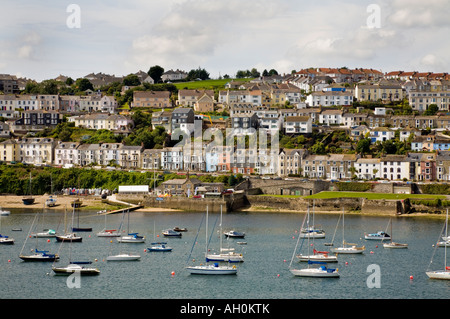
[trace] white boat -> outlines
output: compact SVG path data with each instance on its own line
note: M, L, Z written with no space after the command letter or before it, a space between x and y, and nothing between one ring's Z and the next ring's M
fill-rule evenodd
M306 229L302 229L300 233L300 237L303 238L313 238L320 239L325 238L325 233L323 230L319 229L315 229L314 226L312 226Z
M157 252L168 252L172 251L172 247L168 246L165 245L168 243L162 242L154 242L151 247L147 248L148 251Z
M0 206L0 216L9 216L11 214L10 211L6 210L3 210Z
M327 268L326 266L321 266L317 268L292 269L290 271L294 276L303 277L307 277L328 278L339 278L340 276L338 269Z
M316 228L315 221L315 203L313 199L312 225L301 229L300 236L300 238L308 238L321 239L325 238L325 234L326 235L324 230L319 228ZM309 206L308 208L308 225L309 223Z
M289 267L290 272L295 276L300 277L325 278L339 278L340 274L338 273L338 269L330 268L326 267L326 262L322 261L318 261L312 260L308 257L311 257L309 253L310 249L310 237L307 237L308 240L307 245L308 249L308 253L303 257L307 257L308 267L306 268L295 269L291 268L292 263L299 241L301 237L298 235L297 241L291 261ZM308 219L307 228L309 228L309 206L308 209L308 214L304 217ZM315 264L322 265L318 267L311 267ZM300 256L300 261L302 261L301 258ZM305 221L304 219L303 225ZM302 229L303 227L299 228ZM296 256L299 257L299 255Z
M447 245L444 245L444 265L443 269L439 270L430 270L426 271L426 275L431 279L446 280L450 280L450 267L447 266ZM448 236L447 232L448 226L448 209L447 209L445 225L444 224L445 230L445 237L447 237ZM432 257L428 268L429 268L433 261L433 257ZM441 233L442 235L442 230Z
M236 266L221 266L217 263L214 263L214 264L191 266L186 267L190 274L197 275L235 275L237 274L237 270Z
M390 239L390 235L383 231L379 231L375 233L366 233L364 234L364 238L367 240L385 240Z
M9 237L10 236L2 235L1 234L1 217L0 219L0 244L9 245L14 244L14 239Z
M390 223L391 231L391 235L389 239L390 241L386 243L383 243L383 247L385 248L398 249L403 249L408 248L408 244L404 243L398 243L393 241L392 236L393 238L392 225L392 218L390 218L388 225L388 227Z
M437 244L438 247L449 247L450 245L450 240L445 240L447 241L443 240L445 241L439 241Z
M56 237L56 231L51 229L48 229L41 232L33 233L31 235L32 237L45 238L52 238Z
M152 246L147 248L148 251L155 252L168 252L172 251L172 247L168 246L165 246L168 244L165 242L155 242L151 243ZM156 224L154 220L154 240L156 240Z
M120 243L145 243L146 238L145 237L138 234L138 232L129 233L129 219L130 213L128 210L127 214L128 218L127 227L127 233L128 235L118 237L117 240ZM125 214L125 212L122 213Z
M334 247L329 250L337 254L362 254L365 250L365 246L357 246L357 244L349 243L348 244L345 240L345 212L343 207L342 218L342 246L340 247Z
M236 253L233 248L225 248L223 247L223 243L222 236L220 236L219 253L207 253L206 256L206 260L207 262L212 261L219 261L232 263L236 263L243 262L244 260L243 255L239 253ZM221 205L220 223L219 227L220 227L219 233L222 233L222 207Z
M72 261L72 241L70 241L69 246L69 255L68 259L69 261L68 265L64 266L58 266L60 267L55 266L56 259L52 266L52 271L57 275L70 275L76 273L82 275L100 275L100 270L95 267L85 266L92 263L89 261ZM74 213L72 213L72 228L73 224ZM64 246L61 242L60 249Z
M190 274L197 275L237 275L237 269L236 265L230 266L219 265L217 262L212 264L202 264L195 266L187 266L186 268ZM205 256L206 257L208 250L208 206L206 209L206 225L205 230L206 237L205 239L206 243ZM196 242L194 239L194 246ZM198 231L197 234L198 236ZM190 259L190 254L189 257Z
M48 207L52 207L56 206L57 198L51 195L46 199L45 204Z
M105 224L104 229L97 233L96 235L99 237L120 237L120 232L115 229L108 229L107 227L107 223L106 218L107 220L107 214L105 214Z
M304 254L298 254L297 257L301 262L315 261L316 262L324 262L329 263L338 262L337 257L336 255L330 255L328 251L318 251L315 249L313 249L313 254L311 255L307 254L303 255Z
M39 238L41 237L35 236L35 247L33 251L32 249L30 254L24 254L23 252L28 240L28 238L31 238L30 233L35 225L36 221L40 215L41 214L36 214L27 236L22 247L19 257L20 258L25 261L54 261L59 259L59 258L58 254L52 254L47 250L38 250Z
M108 261L133 261L140 260L141 256L139 254L133 253L118 253L120 254L108 256L106 259Z
M176 237L181 238L182 236L183 235L179 232L175 231L172 229L167 229L162 232L163 236L168 237Z
M72 263L66 266L58 267L52 266L52 269L55 274L64 275L70 275L76 273L80 274L81 275L98 275L100 274L100 270L98 268L79 265L79 264Z

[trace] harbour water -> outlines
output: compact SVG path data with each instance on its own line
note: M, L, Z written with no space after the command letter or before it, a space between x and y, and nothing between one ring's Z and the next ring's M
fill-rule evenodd
M429 280L425 273L434 253L432 269L442 269L444 261L444 248L434 248L444 223L443 219L427 218L393 218L393 240L410 245L407 249L385 249L380 242L364 240L364 232L374 232L386 229L390 217L345 215L345 241L364 244L366 248L364 255L339 255L336 266L341 276L336 279L298 278L289 273L289 266L297 241L298 230L305 214L255 212L249 213L229 213L223 215L223 231L233 229L247 233L244 239L224 239L223 243L244 255L245 261L237 265L239 273L235 276L207 276L191 275L184 269L187 265L204 263L205 246L205 219L199 229L204 213L170 212L159 213L137 212L130 213L130 230L146 236L146 244L118 244L115 238L97 238L96 233L105 227L105 218L93 212L83 212L79 223L93 228L92 232L79 232L83 239L81 243L57 243L55 239L38 239L39 248L61 254L60 265L67 264L70 249L73 259L91 260L101 272L99 276L81 277L79 287L69 289L66 276L55 276L51 269L52 262L24 262L18 257L33 221L35 211L28 209L11 209L11 215L2 217L1 234L15 238L15 245L0 245L0 299L182 299L410 299L447 299L450 294L450 281ZM319 250L330 249L323 244L330 242L334 234L339 215L335 214L316 214L314 222L326 231L326 239L314 239L314 247ZM51 210L46 210L38 228L50 228L62 232L64 228L64 213ZM109 253L117 253L121 250L134 251L141 255L141 261L123 262L106 262ZM209 247L213 252L219 249L218 214L209 214L209 229L212 233ZM155 239L167 241L174 251L165 253L145 251ZM177 226L189 229L183 233L182 238L164 238L160 231ZM106 220L107 228L117 229L122 221L122 214L108 216ZM374 280L370 265L379 265L379 277ZM334 242L337 246L342 239L342 229L338 227ZM24 250L34 249L36 241L29 237ZM293 267L307 267L294 258ZM245 240L245 245L236 243ZM305 243L301 249L307 249Z

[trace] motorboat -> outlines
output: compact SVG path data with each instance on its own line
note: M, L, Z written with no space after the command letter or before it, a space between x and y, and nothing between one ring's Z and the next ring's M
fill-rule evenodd
M42 238L51 238L56 237L56 231L51 229L47 229L49 230L45 230L42 232L35 233L31 234L31 236L37 238L35 237Z
M324 231L320 229L316 229L312 227L308 227L310 228L302 229L300 233L300 238L313 238L318 239L325 238L325 233Z
M117 238L117 241L121 243L145 243L145 236L141 236L137 234L139 233L129 233L129 234L125 236L121 236Z
M10 211L6 210L3 210L1 207L0 209L0 216L9 216L11 214Z
M9 237L10 236L1 235L0 233L0 244L6 244L6 245L10 244L14 244L14 239Z
M401 249L408 248L408 244L404 243L388 242L389 243L385 243L384 242L383 247L386 248Z
M229 238L243 238L245 237L245 233L244 232L240 232L233 230L227 232L225 232L224 235Z
M52 207L56 206L56 200L57 202L56 198L51 195L46 199L45 205L46 204L47 207Z
M168 229L166 230L165 230L161 233L166 237L182 237L182 234L179 232L175 231L172 229Z
M216 254L207 254L206 256L206 260L207 262L212 261L220 261L232 263L236 263L243 262L244 258L242 254L233 251L223 252L227 250L226 249L222 249L220 253Z
M345 245L341 247L331 248L331 251L337 254L362 254L365 250L365 246L363 246L359 247L353 244L349 245L351 246L345 246Z
M390 239L390 235L383 231L379 231L375 233L365 233L365 239L368 240L386 240Z
M186 228L174 227L173 230L177 232L187 232L187 229Z
M155 252L168 252L172 251L172 247L168 246L165 245L168 243L162 242L155 242L150 244L153 246L147 248L148 251Z

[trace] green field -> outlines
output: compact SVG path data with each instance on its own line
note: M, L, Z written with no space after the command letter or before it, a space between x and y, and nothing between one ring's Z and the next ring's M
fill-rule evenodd
M446 195L421 194L402 194L380 193L353 192L339 192L326 191L315 194L303 198L310 199L316 199L339 198L358 198L375 199L398 200L409 198L412 199L446 199Z
M325 191L312 195L307 196L293 195L269 195L267 194L259 196L268 196L284 198L295 198L316 199L321 199L344 198L362 198L371 199L378 200L376 199L396 200L407 199L405 198L414 199L446 199L445 195L419 194L400 194L378 193L352 192Z
M252 80L254 78L244 78L242 79L227 79L209 80L197 81L185 82L181 82L173 83L177 88L178 90L183 89L208 89L212 90L219 89L224 89L226 83L232 81L247 82Z

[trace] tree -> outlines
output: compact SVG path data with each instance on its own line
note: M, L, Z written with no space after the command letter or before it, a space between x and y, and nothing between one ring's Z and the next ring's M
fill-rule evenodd
M137 75L135 74L128 74L123 80L123 85L130 86L137 86L141 84L141 83Z
M199 66L199 68L190 70L186 79L188 81L190 81L198 79L205 80L209 79L209 75L211 75L203 68L202 70Z
M258 72L256 68L252 68L250 72L250 76L254 78L260 77L260 72Z
M94 88L92 84L88 79L84 78L78 78L75 83L76 91L80 91L78 92L89 90L87 89L94 90Z
M272 70L269 70L268 74L269 76L278 75L278 72L274 69L270 69Z
M438 106L436 105L438 104L430 104L427 109L424 113L424 115L436 115L436 114L439 110Z
M147 73L154 81L154 83L158 83L158 82L162 81L161 77L164 72L164 68L158 65L156 65L151 67Z
M371 142L370 138L364 138L359 141L356 146L356 152L362 155L366 154L370 152L370 146Z

